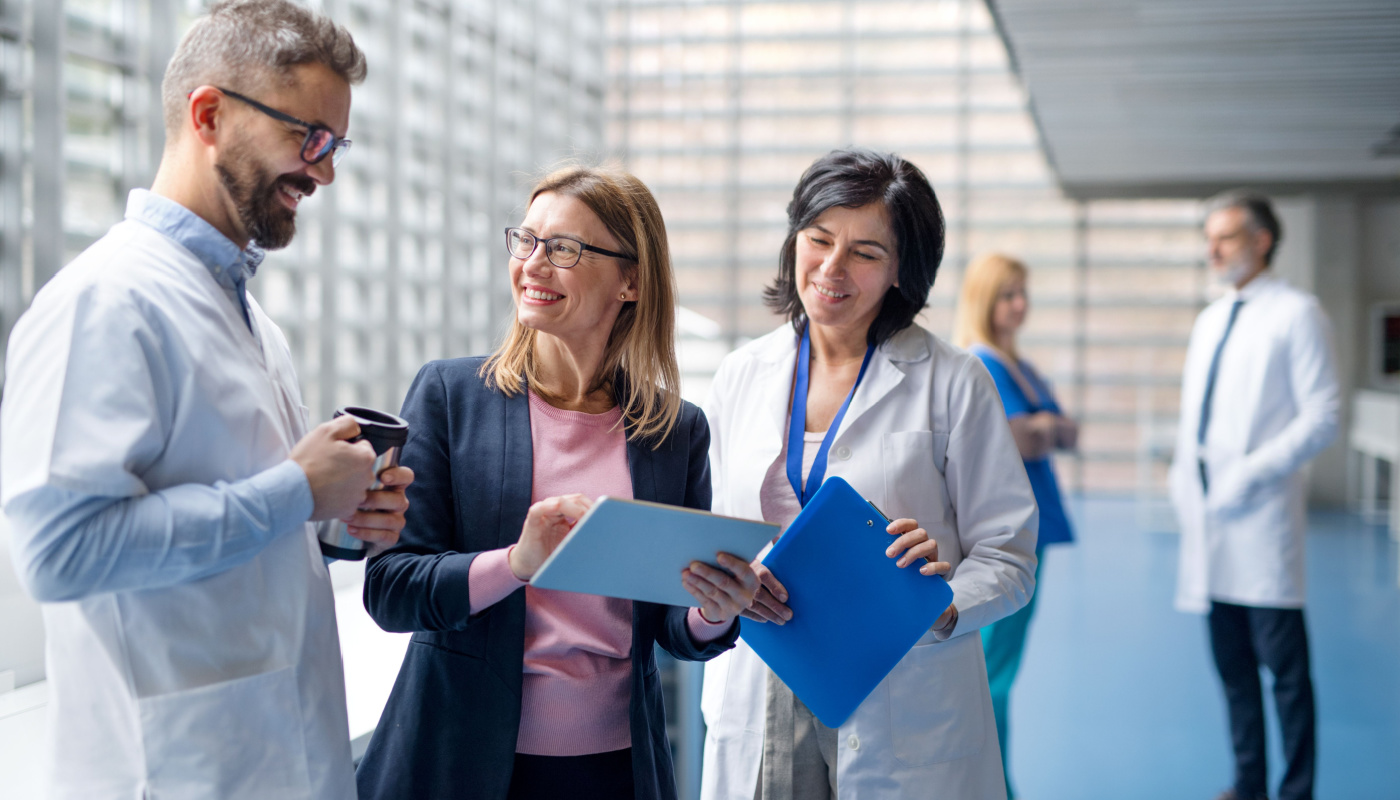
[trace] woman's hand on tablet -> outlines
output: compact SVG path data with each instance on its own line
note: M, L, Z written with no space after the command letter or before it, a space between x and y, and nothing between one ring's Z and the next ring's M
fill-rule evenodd
M583 494L572 494L543 499L529 508L519 541L509 554L509 566L516 578L522 581L529 581L562 540L592 505L592 501Z
M716 555L722 570L698 561L691 562L690 566L682 571L682 582L687 591L700 602L701 615L710 623L727 623L732 621L752 604L759 585L759 579L748 562L727 553L721 552Z

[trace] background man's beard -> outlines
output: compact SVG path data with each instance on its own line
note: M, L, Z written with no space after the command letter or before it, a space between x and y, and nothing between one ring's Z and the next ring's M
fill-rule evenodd
M1253 267L1251 263L1243 258L1237 258L1222 266L1215 274L1217 282L1233 286L1238 284L1251 274Z
M233 159L235 170L241 164L247 164L246 175L241 177L223 163L216 164L220 179L233 201L241 223L253 242L263 249L274 250L286 247L295 235L296 227L295 212L285 207L278 196L279 184L283 182L295 183L274 178L267 172L251 166L248 161L235 155Z

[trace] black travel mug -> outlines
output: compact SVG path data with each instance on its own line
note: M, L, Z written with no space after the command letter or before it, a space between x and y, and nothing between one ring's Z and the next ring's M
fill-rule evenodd
M372 491L383 489L385 485L377 478L385 471L399 464L399 456L408 436L408 422L394 415L364 407L347 406L334 412L333 417L347 415L355 419L360 428L360 434L349 442L368 441L377 453L373 468L376 478L369 488ZM323 522L318 524L318 538L322 555L343 560L362 560L367 554L369 544L350 535L343 521L337 519Z

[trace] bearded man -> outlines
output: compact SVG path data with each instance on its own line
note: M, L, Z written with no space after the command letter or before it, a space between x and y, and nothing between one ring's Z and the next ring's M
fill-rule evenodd
M1208 200L1205 229L1210 267L1227 292L1201 312L1192 331L1183 373L1180 426L1169 482L1182 533L1177 604L1182 611L1207 614L1210 642L1227 703L1235 766L1234 784L1219 800L1267 800L1265 728L1260 669L1271 671L1286 763L1279 800L1312 800L1315 766L1315 715L1303 605L1307 481L1304 465L1335 438L1338 429L1339 395L1330 325L1316 298L1284 283L1268 269L1283 233L1268 198L1238 190Z
M154 185L131 192L125 218L42 288L10 339L0 433L4 507L12 523L14 557L27 589L44 605L52 762L47 778L49 797L72 798L342 799L355 797L342 670L331 585L311 521L342 519L375 550L394 545L403 525L408 469L385 473L386 491L369 492L374 454L349 416L309 429L286 339L245 290L266 249L286 246L294 234L298 202L333 180L335 163L345 152L352 84L364 80L366 60L343 27L288 0L233 0L215 5L181 41L163 80L166 145Z

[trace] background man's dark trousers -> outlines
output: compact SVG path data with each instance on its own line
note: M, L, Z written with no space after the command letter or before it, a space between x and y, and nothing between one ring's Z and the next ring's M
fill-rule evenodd
M1273 692L1281 725L1286 769L1278 794L1279 800L1312 800L1315 766L1315 707L1310 674L1308 644L1302 609L1251 607L1212 601L1209 624L1212 652L1225 689L1236 765L1235 792L1242 798L1254 798L1266 793L1265 723L1259 666L1267 667L1274 678Z

